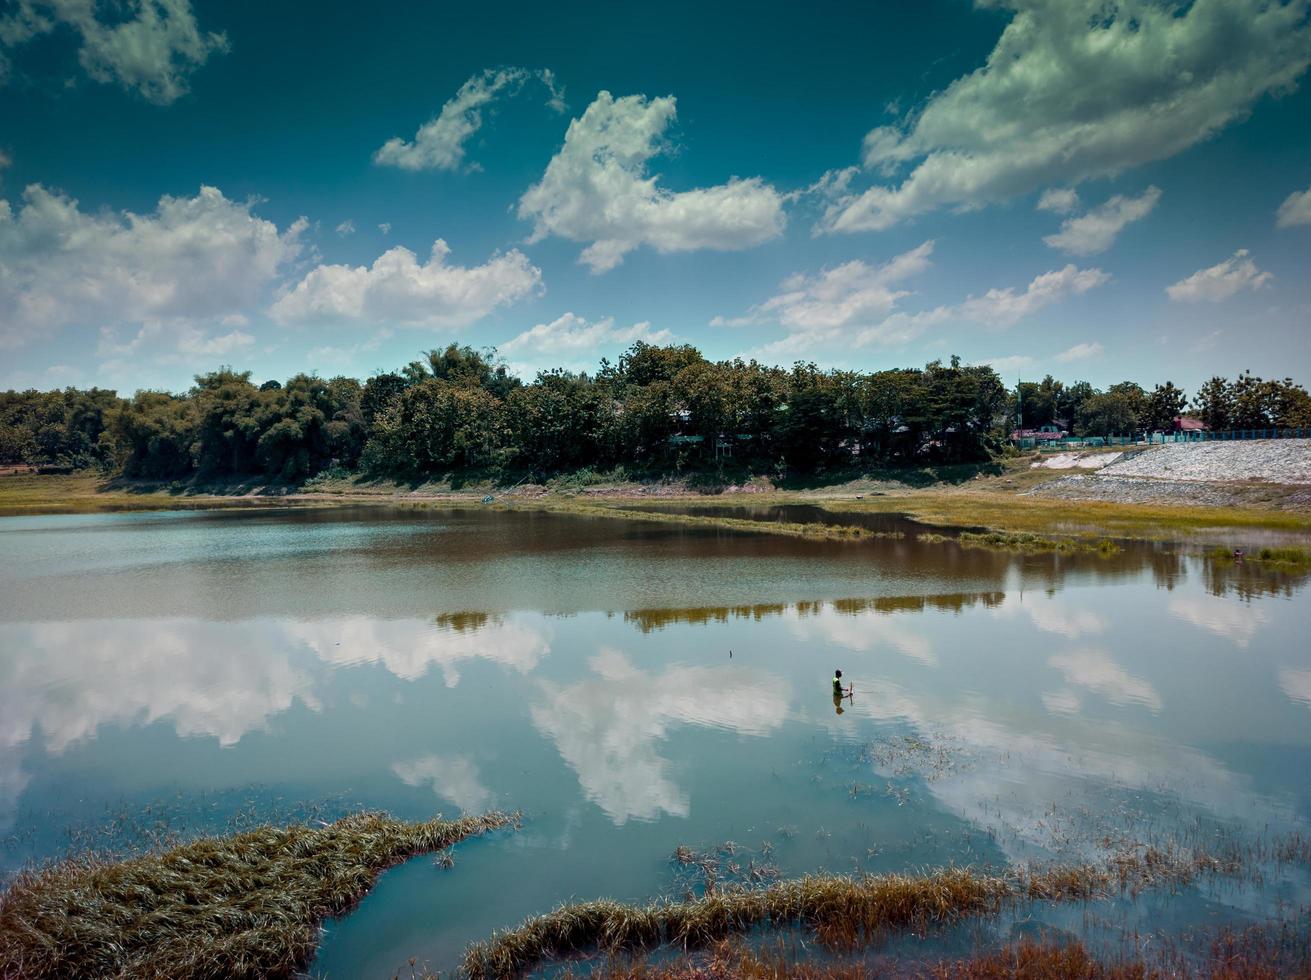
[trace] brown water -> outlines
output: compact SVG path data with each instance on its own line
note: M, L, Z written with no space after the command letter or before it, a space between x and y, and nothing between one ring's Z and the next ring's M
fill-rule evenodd
M1166 545L1129 545L1120 555L1022 556L905 539L835 542L543 513L362 508L0 519L0 825L5 869L85 843L136 847L164 828L188 832L227 828L235 816L333 815L360 804L414 817L499 806L525 810L523 832L462 845L449 872L422 858L389 873L356 913L330 926L315 971L331 977L390 976L412 956L449 970L466 943L570 897L650 898L694 887L668 858L680 842L705 849L733 839L740 860L789 874L1095 857L1108 834L1158 840L1245 839L1308 828L1311 809L1311 660L1305 578L1185 555ZM1215 883L1110 906L1095 917L1103 940L1139 928L1260 919L1311 895L1305 867L1269 868L1261 885ZM1046 923L1087 933L1087 910L1041 909ZM835 706L828 681L840 666L856 696Z

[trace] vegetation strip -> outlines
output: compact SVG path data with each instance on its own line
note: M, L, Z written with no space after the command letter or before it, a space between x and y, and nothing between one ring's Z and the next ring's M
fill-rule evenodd
M905 536L900 532L874 532L858 526L816 523L787 522L673 513L658 511L596 505L542 502L536 506L549 512L691 526L710 527L754 533L762 533L812 539L841 540L855 540L877 538L900 538Z
M918 534L917 540L929 543L955 541L961 546L1033 553L1057 552L1062 553L1089 552L1104 555L1115 554L1123 550L1119 545L1106 539L1091 541L1084 539L1047 537L1027 532L975 532L963 531L954 537L933 533Z
M702 947L761 927L784 928L799 924L812 929L820 943L845 950L871 944L891 930L923 927L1001 911L1006 902L1087 900L1165 883L1186 883L1202 873L1236 873L1242 864L1236 859L1223 860L1207 855L1148 847L1126 850L1101 865L1080 865L994 875L953 868L921 875L809 876L760 888L714 891L698 899L634 907L605 899L566 905L468 948L463 966L471 980L503 980L527 973L548 960L599 950L608 953L645 951L666 944L687 948Z
M1254 562L1276 566L1293 567L1311 567L1311 550L1298 547L1264 547L1252 553L1240 553L1227 548L1214 548L1208 553L1211 558L1222 561L1237 560L1240 556L1244 562Z
M0 897L0 978L102 977L237 978L290 977L308 964L316 947L320 922L348 912L370 889L382 871L414 855L443 850L472 835L517 824L518 816L495 812L480 816L412 823L373 813L360 814L323 826L261 827L235 836L201 839L163 852L114 863L85 857L19 875Z

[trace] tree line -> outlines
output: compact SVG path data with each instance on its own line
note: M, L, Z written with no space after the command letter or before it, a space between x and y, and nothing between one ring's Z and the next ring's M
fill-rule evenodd
M1066 385L1050 376L1009 391L991 366L964 366L957 357L913 368L866 372L822 369L810 362L787 369L738 360L711 362L692 346L656 346L639 342L594 372L545 371L526 384L509 372L493 351L452 344L396 370L360 380L299 374L285 381L253 382L251 372L224 368L197 376L188 392L138 391L128 399L101 388L0 393L0 462L93 467L135 478L203 480L256 475L296 483L330 468L405 479L476 470L491 476L535 475L622 466L636 473L655 474L725 463L755 472L810 474L861 465L978 461L1001 452L1011 428L1054 424L1081 435L1109 435L1164 428L1189 407L1187 394L1168 381L1149 392L1129 381L1099 391L1084 381ZM1292 380L1266 381L1246 373L1231 382L1217 376L1201 387L1194 400L1194 413L1216 429L1311 425L1311 396Z

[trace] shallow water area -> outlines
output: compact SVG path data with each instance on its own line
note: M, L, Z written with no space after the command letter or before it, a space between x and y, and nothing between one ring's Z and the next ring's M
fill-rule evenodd
M361 507L0 519L0 860L4 871L87 844L132 850L168 835L221 830L246 820L326 817L360 806L417 818L497 807L524 810L524 829L458 845L451 868L425 856L387 873L355 913L329 925L313 972L326 977L390 976L414 957L436 969L453 969L466 944L571 898L653 899L703 890L708 866L719 883L763 884L778 875L1097 859L1110 840L1256 847L1277 835L1311 830L1311 617L1305 576L1200 558L1164 544L1132 544L1116 555L1019 555L897 537L841 542L537 511ZM1252 921L1311 900L1306 866L1260 862L1261 880L1212 881L1123 901L1037 910L1037 919L1071 932L1114 938L1134 929ZM838 667L855 691L836 703L829 683ZM681 844L704 860L697 866L672 859Z

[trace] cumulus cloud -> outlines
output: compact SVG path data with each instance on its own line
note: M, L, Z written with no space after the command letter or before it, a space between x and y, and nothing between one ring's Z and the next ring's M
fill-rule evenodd
M593 365L599 356L608 351L623 348L637 341L653 344L668 344L676 338L666 329L655 330L646 320L624 328L616 325L612 317L590 322L570 311L548 323L539 323L499 346L498 351L510 358L512 368L522 376L530 376L541 368L565 367L578 370Z
M1105 350L1099 342L1081 342L1054 356L1055 360L1061 363L1071 363L1100 356Z
M1066 214L1076 209L1079 204L1079 198L1076 191L1069 188L1052 188L1045 191L1041 196L1036 206L1038 210L1043 210L1058 214Z
M1239 249L1232 257L1211 267L1197 271L1192 275L1167 287L1166 291L1171 300L1179 302L1220 302L1230 298L1244 289L1258 290L1274 279L1271 273L1259 270L1246 249Z
M355 233L356 229L354 222L350 219L346 219L339 224L335 230L338 236L343 237L347 237Z
M442 107L438 115L419 128L411 142L394 136L374 153L374 164L412 171L427 170L456 170L464 163L466 142L483 126L483 110L497 99L514 95L529 81L538 80L548 89L548 104L558 112L564 109L562 96L550 71L534 71L512 68L488 69L468 79Z
M225 34L200 31L189 0L132 0L117 6L125 16L108 24L97 17L98 7L111 7L91 0L19 0L15 9L6 17L0 18L0 48L12 48L66 26L80 37L79 62L91 78L102 83L115 82L157 104L169 104L187 92L190 74L205 63L211 54L229 50Z
M14 347L67 324L146 324L157 336L176 326L181 338L194 337L195 323L238 315L265 302L269 286L301 251L300 237L307 226L303 218L280 232L273 223L253 215L253 201L231 202L216 188L203 186L195 197L162 197L153 214L82 212L76 200L36 183L28 187L16 213L7 201L0 202L0 347Z
M1048 246L1076 255L1090 255L1104 251L1111 246L1124 227L1147 216L1154 209L1161 195L1159 188L1151 186L1138 197L1115 195L1098 207L1078 217L1067 218L1062 224L1060 232L1043 238Z
M519 249L495 254L484 264L470 267L447 264L450 248L440 238L434 244L427 262L420 264L415 253L399 245L383 253L370 266L318 265L271 307L270 314L282 324L312 320L358 320L407 326L463 327L497 309L539 291L542 274Z
M959 308L965 318L992 325L1007 326L1069 296L1082 294L1109 281L1111 276L1098 268L1079 269L1072 263L1061 269L1047 272L1035 277L1022 292L1017 292L1013 287L989 289L983 296L968 298Z
M901 123L876 128L864 138L864 167L888 176L910 165L911 170L899 183L872 186L859 193L850 190L850 176L828 183L830 201L818 227L830 233L885 229L918 214L945 207L977 207L1024 194L1051 183L1071 184L1172 157L1246 115L1261 96L1289 92L1311 62L1311 0L1198 0L1186 6L1142 0L1123 0L1111 6L1099 0L981 0L981 5L1007 8L1013 15L983 67L954 81Z
M1311 224L1311 187L1306 190L1292 193L1286 198L1278 210L1277 217L1277 227L1284 227Z
M581 116L570 123L563 147L552 157L541 180L526 191L519 201L518 217L534 222L533 242L554 235L576 242L590 242L579 258L596 274L618 266L627 253L646 243L663 253L703 249L736 250L751 247L779 236L784 228L783 196L760 178L732 179L722 184L675 193L659 186L656 177L647 175L647 162L660 151L665 132L677 113L673 96L650 99L637 95L616 99L603 90Z

